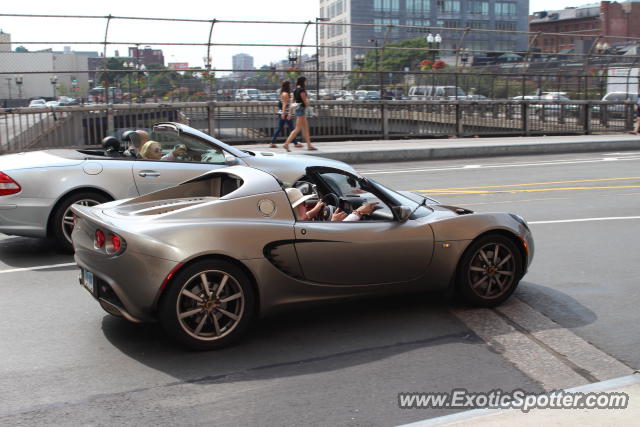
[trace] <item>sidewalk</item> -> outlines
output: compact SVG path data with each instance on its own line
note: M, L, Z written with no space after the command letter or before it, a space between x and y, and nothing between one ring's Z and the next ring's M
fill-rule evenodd
M573 388L565 391L588 393L618 392L627 393L629 397L628 407L624 409L534 409L526 413L519 410L478 409L426 420L404 425L403 427L463 426L521 426L525 427L556 426L572 426L576 425L588 427L637 425L640 418L640 373L628 376Z
M381 162L404 161L507 156L608 151L633 150L640 150L640 136L618 133L609 135L585 135L517 137L471 138L391 140L325 142L312 142L320 151L308 151L304 148L297 148L290 146L292 153L315 155L342 161L351 164ZM235 146L242 149L272 151L284 153L281 140L276 148L270 148L268 143Z

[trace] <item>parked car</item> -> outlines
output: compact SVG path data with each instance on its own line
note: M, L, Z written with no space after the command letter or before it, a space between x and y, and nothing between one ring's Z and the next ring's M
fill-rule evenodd
M411 86L408 93L409 98L413 100L430 100L437 99L448 100L465 99L466 97L464 90L456 86L432 86L427 85L423 86Z
M47 101L45 104L46 107L52 108L60 106L60 103L57 101L53 100L51 101Z
M182 184L141 197L90 207L73 205L77 223L72 235L81 283L107 312L134 322L159 320L167 334L186 346L197 349L220 349L238 339L255 319L289 303L329 300L364 295L430 290L456 293L474 306L492 307L504 302L513 292L533 260L534 242L526 221L517 215L505 213L476 213L467 209L443 205L415 193L397 192L347 169L315 165L307 168L305 181L296 183L298 197L290 200L285 186L272 175L250 167L236 166L209 172ZM298 220L291 203L305 200L309 207L324 199L327 209L350 212L367 203L377 202L376 210L354 222Z
M31 108L41 108L46 107L46 101L43 99L35 99L30 101L29 106Z
M367 101L377 101L382 100L378 91L366 91L366 94L365 94L363 99Z
M540 104L531 104L531 113L541 117L544 115L551 115L558 116L561 114L573 117L576 117L579 113L579 108L577 104L565 103L571 101L568 97L556 93L552 94L547 93L535 97L536 100L547 101L561 101L557 103L552 102Z
M594 105L592 110L594 115L599 115L605 106L606 108L607 116L613 118L624 118L628 114L633 114L633 107L624 106L624 102L638 103L638 93L632 92L608 92L602 99L602 101L613 101L620 102L620 104L608 105Z
M235 93L235 100L238 101L248 101L257 100L259 99L260 91L257 89L238 89Z
M171 152L177 144L184 144L188 152L177 161L164 161L146 160L123 156L121 150L89 149L53 149L0 156L0 233L36 237L51 237L64 248L71 249L71 234L74 224L70 207L75 203L91 206L113 200L138 196L172 186L210 170L238 164L264 169L276 175L284 182L294 182L304 176L306 167L319 161L310 156L277 154L260 150L250 151L241 151L197 130L178 123L160 123L153 127L152 139L160 143L164 154ZM322 164L346 166L343 162L321 159Z
M80 104L79 103L78 99L73 98L65 96L61 96L58 101L60 106L76 105Z

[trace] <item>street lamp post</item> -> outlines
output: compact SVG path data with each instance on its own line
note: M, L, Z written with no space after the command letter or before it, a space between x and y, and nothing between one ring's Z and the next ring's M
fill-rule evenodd
M205 56L203 59L205 66L204 78L205 80L205 85L207 93L207 99L211 101L211 94L210 75L211 63L212 59L209 55L209 57Z
M23 76L21 75L19 75L15 77L15 82L18 88L18 95L19 99L22 99L22 92Z
M56 99L57 95L57 87L58 79L56 75L55 75L49 79L53 89L53 98Z
M132 71L127 71L128 77L128 97L130 105L132 103L131 94L131 75L135 66L136 65L132 62L134 61L129 62L125 61L123 64L123 67Z
M316 53L316 93L316 97L319 101L320 97L319 93L320 87L320 72L319 49L319 22L326 22L330 20L330 18L322 17L315 17L315 23Z
M375 47L375 53L376 71L378 72L379 82L379 91L380 97L382 100L383 90L383 74L380 68L380 56L378 46L379 48L378 40L376 39L368 39L369 44L370 43L374 43Z
M289 48L288 51L288 59L290 63L290 67L293 69L295 69L295 65L298 59L298 55L296 49L292 48Z
M438 34L433 35L433 34L429 32L426 37L427 46L432 60L435 63L436 57L442 41L442 37Z

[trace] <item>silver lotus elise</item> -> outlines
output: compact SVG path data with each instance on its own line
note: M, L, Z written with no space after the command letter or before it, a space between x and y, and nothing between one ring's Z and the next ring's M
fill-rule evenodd
M525 220L511 213L475 213L467 209L442 205L431 199L411 193L395 191L347 169L318 166L306 168L305 179L294 184L298 190L288 191L280 180L267 172L240 165L210 172L179 185L133 199L112 202L93 207L73 205L77 222L72 234L76 261L81 269L80 282L107 312L134 322L159 320L167 333L185 345L198 349L220 348L237 339L254 319L286 304L381 293L428 290L456 292L472 305L497 306L511 295L533 259L533 238ZM328 203L312 221L292 206L287 194L299 194L309 209L320 199ZM349 212L372 202L379 203L358 221L325 221L338 209Z
M294 182L304 175L306 167L318 163L318 157L280 154L258 150L244 151L228 145L202 132L179 123L159 123L153 127L151 138L161 144L162 154L169 154L177 144L186 147L186 154L172 160L149 160L128 156L122 153L126 146L122 145L121 149L112 151L103 149L53 149L0 156L0 233L34 237L51 237L64 248L71 249L71 232L73 228L73 216L69 207L76 203L90 206L114 200L134 197L172 186L208 171L233 165L243 165L263 169L273 173L285 182ZM347 167L344 163L322 158L322 164Z

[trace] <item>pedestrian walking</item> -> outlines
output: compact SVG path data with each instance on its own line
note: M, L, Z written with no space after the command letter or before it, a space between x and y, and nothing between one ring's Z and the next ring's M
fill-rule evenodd
M270 145L271 148L277 148L276 139L283 130L285 125L286 125L290 133L294 130L291 107L292 101L290 81L284 80L281 86L278 105L279 109L277 116L278 118L278 126L272 137L272 141ZM303 147L299 142L299 137L298 137L294 146L299 147Z
M306 114L310 106L306 90L306 77L301 76L297 79L296 88L293 94L294 97L293 112L296 118L296 127L290 134L283 146L286 151L290 151L289 145L301 131L307 145L307 150L316 150L318 149L311 145L310 137L309 126Z
M635 123L634 130L630 133L636 134L640 134L640 96L638 96L635 109Z

